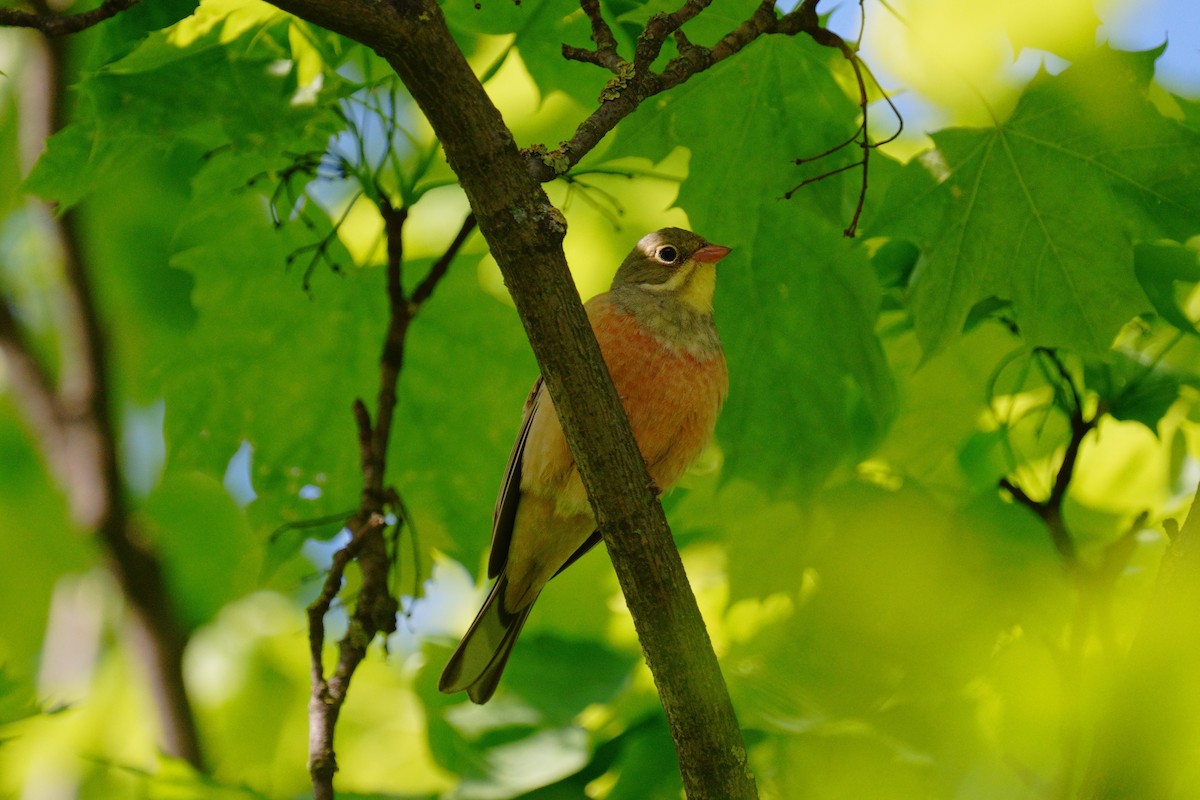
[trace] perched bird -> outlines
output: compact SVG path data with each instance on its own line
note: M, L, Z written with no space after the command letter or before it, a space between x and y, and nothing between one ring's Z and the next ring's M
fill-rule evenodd
M673 487L709 441L728 388L727 366L711 313L717 263L731 251L682 228L666 228L644 236L619 267L610 290L589 300L584 306L651 478L661 492ZM489 577L497 579L484 604L442 673L438 688L446 694L466 690L472 702L484 703L493 695L517 637L545 583L601 540L591 508L568 446L553 402L539 377L526 401L521 431L511 453L494 511Z

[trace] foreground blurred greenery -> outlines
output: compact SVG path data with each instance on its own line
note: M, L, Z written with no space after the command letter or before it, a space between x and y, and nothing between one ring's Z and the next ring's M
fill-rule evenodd
M1014 45L1056 48L1055 75L992 76L1011 62L965 66L937 102L956 128L902 141L901 153L936 148L906 163L875 152L861 237L842 237L858 194L856 170L816 182L785 203L779 195L822 169L788 166L851 136L859 120L852 74L837 53L798 39L769 38L635 113L567 180L548 188L571 222L566 247L583 296L602 290L624 253L645 230L683 224L735 249L722 266L716 313L730 362L731 394L712 449L666 505L732 693L764 798L1020 798L1073 796L1085 783L1115 718L1168 703L1178 713L1143 745L1162 754L1134 784L1170 788L1131 796L1200 797L1200 695L1191 679L1130 681L1148 618L1166 626L1175 664L1200 660L1200 643L1170 621L1197 611L1154 601L1167 517L1183 520L1200 474L1200 293L1200 110L1152 82L1157 51L1130 54L1093 46L1093 10L1076 2L1038 37L1027 18L980 17ZM37 69L36 40L0 30L0 289L47 357L56 351L60 272L45 199L76 207L110 345L125 478L140 527L166 560L176 605L190 636L185 672L212 771L205 777L158 755L154 703L122 637L124 608L95 542L76 529L0 374L0 603L0 791L22 797L303 797L308 791L306 606L337 543L337 525L283 528L354 507L359 483L352 399L374 394L384 312L380 219L348 172L367 167L413 209L405 237L406 278L417 281L459 227L467 208L422 119L373 53L255 2L146 3L72 41L71 124L23 165L21 135L36 110L19 79ZM481 709L435 692L439 668L478 604L493 497L535 366L483 240L474 236L411 329L389 476L410 510L395 586L405 597L401 629L357 674L338 731L339 787L353 797L679 798L674 752L611 569L601 551L563 573L540 600L495 701ZM605 85L601 70L561 61L559 43L587 44L588 23L571 0L445 4L455 33L522 145L565 139ZM1076 417L1091 420L1062 510L1076 556L1057 550L1042 519L998 486L1003 478L1038 501L1051 494ZM695 42L712 42L755 4L719 0L687 29ZM624 39L663 3L607 2ZM922 84L954 53L928 52ZM889 134L886 106L875 102L871 129ZM294 171L303 154L324 154L320 170Z

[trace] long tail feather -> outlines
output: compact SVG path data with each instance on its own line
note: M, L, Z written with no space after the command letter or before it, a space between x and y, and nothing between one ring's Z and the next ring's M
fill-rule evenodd
M494 693L513 647L532 607L532 601L513 613L505 610L503 599L508 579L502 575L496 582L475 619L447 664L439 681L439 691L449 694L465 690L472 701L478 704L486 703Z

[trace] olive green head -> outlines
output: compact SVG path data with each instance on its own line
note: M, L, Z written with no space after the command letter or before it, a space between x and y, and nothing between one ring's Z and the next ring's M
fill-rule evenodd
M700 235L678 228L665 228L644 236L625 259L613 280L613 289L634 288L643 290L657 296L674 299L698 311L711 312L713 294L715 287L715 265L730 252L729 248L709 243Z

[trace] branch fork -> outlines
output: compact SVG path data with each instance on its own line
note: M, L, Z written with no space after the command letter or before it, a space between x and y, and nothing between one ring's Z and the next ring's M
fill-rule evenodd
M394 206L385 193L378 193L377 206L384 223L387 256L386 281L389 315L380 355L380 374L374 423L365 401L356 398L353 407L363 480L359 508L346 524L351 540L335 554L319 595L308 608L311 687L309 707L309 770L316 800L334 800L333 778L337 770L334 731L354 673L377 635L387 636L396 631L399 606L390 583L395 554L388 545L389 512L397 529L409 524L399 493L385 483L386 463L396 401L396 387L401 372L408 328L420 308L426 303L476 225L473 214L468 216L450 245L410 295L403 289L403 227L409 214L406 206ZM345 572L351 562L357 562L363 578L346 633L338 644L338 660L327 678L324 662L325 636L324 619L342 589Z

